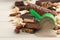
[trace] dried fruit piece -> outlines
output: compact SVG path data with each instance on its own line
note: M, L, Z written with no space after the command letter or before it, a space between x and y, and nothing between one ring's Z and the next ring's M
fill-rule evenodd
M21 14L19 13L13 13L8 16L16 16L17 14Z

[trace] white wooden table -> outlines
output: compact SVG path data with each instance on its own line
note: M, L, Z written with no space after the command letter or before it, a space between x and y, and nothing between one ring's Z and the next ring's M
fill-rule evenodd
M6 38L10 39L8 38L32 38L36 39L37 38L41 38L36 36L37 35L25 33L21 32L20 34L15 34L14 31L15 26L13 26L13 24L9 22L10 18L9 15L11 12L11 7L13 4L13 2L0 2L0 39ZM60 38L60 36L58 36L55 38Z

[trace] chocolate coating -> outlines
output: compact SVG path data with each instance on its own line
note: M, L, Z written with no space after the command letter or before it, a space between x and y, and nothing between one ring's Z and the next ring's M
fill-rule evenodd
M39 22L35 22L31 23L27 23L26 26L28 28L39 29L40 29L40 27Z
M28 10L33 9L41 15L43 15L45 13L49 12L53 14L53 15L57 15L57 14L54 10L54 12L46 8L38 6L39 5L32 4L30 3L28 4L26 9Z
M22 1L16 1L15 4L15 6L24 6L24 2Z

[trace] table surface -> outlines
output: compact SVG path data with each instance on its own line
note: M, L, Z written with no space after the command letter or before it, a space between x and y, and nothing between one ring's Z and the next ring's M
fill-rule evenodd
M14 31L15 26L11 23L9 22L10 18L9 15L11 12L11 7L13 4L13 2L0 2L0 6L1 4L0 9L0 38L41 38L36 36L37 35L25 33L21 32L20 34L15 34ZM60 36L55 37L58 38L60 37Z

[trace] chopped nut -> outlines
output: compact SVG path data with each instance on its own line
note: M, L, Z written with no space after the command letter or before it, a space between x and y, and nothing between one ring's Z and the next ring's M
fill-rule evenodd
M23 27L22 32L33 33L34 33L34 30L32 29L24 28Z
M16 7L12 9L12 11L17 13L18 11L19 13L19 9L20 8Z
M57 29L57 34L60 34L60 28L58 31Z

